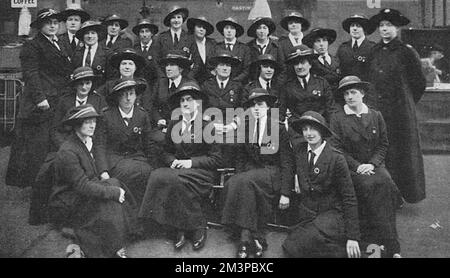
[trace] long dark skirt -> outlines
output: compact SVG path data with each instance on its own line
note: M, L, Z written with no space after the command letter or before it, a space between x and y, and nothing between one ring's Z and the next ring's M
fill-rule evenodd
M190 231L206 227L206 220L202 210L202 204L208 197L211 191L215 174L211 171L200 169L182 169L160 168L152 172L148 181L147 187L138 217L152 219L162 225L169 226L176 229Z
M222 223L226 225L239 227L243 229L247 229L255 233L262 230L268 222L272 219L273 213L273 202L275 195L272 184L272 172L276 169L270 168L260 168L243 172L231 177L225 184L224 193L226 197L222 215Z
M145 157L135 157L131 158L126 158L119 161L111 170L111 176L118 179L127 186L132 193L136 200L139 205L141 204L145 191L147 182L150 176L152 168Z
M355 187L358 203L360 226L363 241L386 245L390 245L393 241L397 241L396 218L395 210L396 194L397 189L388 171L384 167L376 168L374 175L369 176L352 173L352 180ZM395 250L396 253L401 250Z

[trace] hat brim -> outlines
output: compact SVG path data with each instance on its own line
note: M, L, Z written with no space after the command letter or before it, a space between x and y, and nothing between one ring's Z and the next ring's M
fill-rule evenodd
M84 41L84 36L87 31L91 31L92 30L98 33L98 40L99 42L105 38L106 36L106 32L105 27L99 24L96 25L93 25L85 27L77 31L75 35L80 41Z
M342 26L344 30L348 33L350 33L350 28L351 24L356 23L357 23L363 27L365 33L368 35L372 34L376 29L376 26L375 26L371 23L369 19L365 18L347 18L342 22Z
M274 22L271 19L267 18L261 18L252 24L247 31L247 36L255 38L257 37L256 31L259 26L263 24L267 26L269 30L269 34L267 35L271 35L276 29L276 26Z
M300 117L301 118L296 119L290 123L289 124L290 127L294 129L297 133L302 134L302 130L303 126L308 125L310 125L318 129L321 134L322 137L327 138L325 137L330 137L334 135L334 133L326 126L317 121L309 119L305 119Z
M194 27L197 25L204 26L206 30L206 36L208 36L214 32L214 26L210 23L206 21L196 18L189 18L187 21L187 27L189 32L192 33L194 32Z
M159 31L159 29L157 25L148 23L144 23L146 24L139 24L135 26L132 28L132 32L137 36L139 36L140 29L145 28L149 28L153 35L156 35Z
M269 64L273 66L275 70L275 73L279 73L279 72L281 69L281 65L277 62L273 60L266 59L264 60L257 60L251 63L250 68L254 71L252 72L256 72L259 70L259 66L265 64Z
M288 31L289 31L288 26L288 22L291 21L297 21L301 23L302 25L302 31L305 31L309 29L310 27L310 22L306 19L302 17L294 16L286 16L288 17L284 17L281 21L280 24L282 27L284 29Z
M69 86L75 86L76 83L81 80L87 80L85 79L92 80L94 83L94 81L99 79L100 77L100 76L93 74L95 75L85 76L83 77L78 79L72 80L69 82Z
M383 14L377 14L373 16L370 19L370 21L377 29L381 21L385 20L390 22L394 25L398 27L406 26L410 23L409 19L402 15L397 15L387 14L381 13Z
M163 23L165 26L170 27L170 19L171 19L173 15L180 13L183 15L183 23L188 18L189 14L189 12L187 8L180 8L171 12L164 18Z
M184 91L179 91L174 93L170 96L169 97L169 102L172 108L173 109L174 109L180 106L180 102L179 104L180 98L184 95L189 95L193 96L194 99L200 99L204 102L203 106L204 105L208 102L208 97L203 91L193 90L182 90Z
M110 61L112 67L118 69L122 60L131 60L135 63L137 70L144 68L146 63L145 58L137 54L133 53L120 53L120 52L112 55Z
M44 18L38 18L30 24L30 26L31 28L40 29L43 22L49 19L55 18L56 19L59 21L61 21L61 15L62 14L59 13L48 16Z
M61 15L61 21L65 21L71 16L76 15L80 16L82 22L84 22L90 19L92 17L87 12L83 10L69 9L70 10L65 10L60 13Z
M354 82L349 82L345 84L344 84L337 89L337 94L340 96L342 96L344 92L348 89L353 88L358 88L363 89L366 94L369 88L370 88L370 84L369 82L361 81L356 81Z
M185 69L187 69L191 66L192 62L192 61L186 58L164 58L160 60L160 65L164 67L165 66L170 63L176 64L177 65Z
M295 56L289 58L285 60L285 64L290 65L296 64L299 60L304 59L306 59L311 62L310 63L315 60L319 57L319 54L318 54L312 53L314 54L305 55L301 55L299 54Z
M147 85L143 83L139 82L134 85L127 86L122 88L118 90L114 90L112 91L107 95L106 99L108 103L114 103L110 101L113 99L115 99L118 97L119 93L126 89L135 88L136 95L141 95L147 89Z
M230 64L233 67L238 66L241 62L238 58L232 57L213 57L209 59L209 64L214 67L215 67L220 63Z
M274 107L278 99L276 96L272 95L262 95L252 98L250 98L243 103L244 108L246 108L246 109L252 106L255 100L262 100L266 102L269 107Z
M244 27L239 24L232 21L226 20L222 20L224 21L220 21L216 24L216 28L222 36L224 35L223 31L225 26L228 25L234 26L236 30L236 39L244 34Z
M326 37L328 40L328 44L331 45L336 40L337 36L337 32L331 29L320 29L320 30L313 32L310 33L303 38L302 42L306 45L311 48L313 48L314 41L318 38L321 38Z
M69 126L73 126L77 123L86 119L93 118L100 118L103 116L97 113L91 112L79 118L71 119L64 119L61 123L62 125Z
M112 22L117 22L115 21L119 22L119 24L122 30L128 27L129 24L127 20L123 19L112 19L110 20L105 20L103 23L103 25L107 26Z

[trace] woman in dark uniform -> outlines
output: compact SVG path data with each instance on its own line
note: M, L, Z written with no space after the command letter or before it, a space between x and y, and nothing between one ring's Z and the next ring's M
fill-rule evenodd
M270 95L264 88L255 88L251 90L249 98L243 106L250 108L252 116L246 123L246 135L253 136L252 140L248 137L245 143L234 154L238 156L236 170L238 174L230 178L225 185L225 201L222 218L222 223L230 227L234 233L240 237L240 241L237 254L237 258L248 258L251 253L260 258L267 247L264 231L265 226L270 220L272 215L273 201L279 198L278 206L281 210L289 207L289 197L294 184L293 175L294 156L289 145L289 137L284 127L279 124L279 119L272 116L269 109L274 106L277 99L276 96ZM272 149L269 154L262 152L263 148ZM271 128L274 124L278 127L275 131Z
M96 121L99 115L91 104L74 107L68 111L63 123L72 129L72 133L58 151L54 165L56 182L53 187L49 202L50 210L50 221L58 226L70 227L74 229L77 242L87 257L110 257L115 256L126 257L125 247L127 236L133 228L129 225L132 215L128 213L128 205L134 205L134 198L119 180L112 178L101 178L96 162L99 155L99 149L93 136L96 129Z
M133 79L127 78L117 79L111 93L107 96L108 107L103 110L103 117L99 127L99 140L105 156L102 161L101 174L117 178L128 186L139 203L142 199L145 190L145 186L152 169L153 162L157 155L155 152L154 142L151 138L152 127L147 113L142 107L135 105L137 96L145 89L145 85L137 82Z
M410 21L398 11L393 9L382 9L379 13L373 16L370 20L379 30L382 40L373 47L369 61L369 80L374 87L373 94L369 94L366 100L368 104L381 112L386 123L389 145L386 157L386 166L405 200L410 203L417 203L425 198L425 180L423 159L422 155L416 111L416 105L425 91L426 81L418 54L413 47L402 42L398 37L401 26L407 25Z
M51 147L52 151L57 151L69 134L64 129L61 124L62 120L70 108L90 103L97 111L101 111L106 105L104 98L98 94L92 87L94 81L96 76L90 67L80 67L75 69L72 75L70 84L72 88L72 90L61 97L56 108L55 114L50 132L50 137L53 143Z
M140 211L139 216L145 219L151 219L173 231L176 235L174 243L175 250L181 250L186 242L186 237L192 235L193 250L200 250L204 245L207 237L205 216L202 211L201 204L210 194L214 181L216 170L220 165L221 157L218 145L206 143L202 135L205 127L208 123L202 119L200 106L207 101L207 97L195 82L189 81L180 86L177 92L170 97L172 107L181 107L180 119L170 121L166 136L166 144L163 155L163 159L166 168L160 168L153 171L148 181L144 199Z
M358 200L360 226L363 241L370 242L385 246L389 257L400 257L400 246L396 229L395 201L397 189L389 173L386 169L384 163L385 156L389 145L387 135L386 125L380 112L368 108L363 101L364 96L369 87L369 83L363 82L356 76L346 76L340 82L337 96L343 97L346 103L341 110L334 114L331 120L331 128L337 135L333 140L336 147L343 151L348 164Z
M298 177L298 182L295 186L295 191L301 195L298 209L299 215L298 223L292 230L283 244L283 248L290 257L348 257L353 258L360 257L359 241L360 237L358 218L357 201L349 170L345 158L341 152L333 148L323 139L333 135L326 125L324 117L315 111L307 111L299 118L294 119L290 127L303 134L305 142L294 146L294 150L296 166L295 170Z

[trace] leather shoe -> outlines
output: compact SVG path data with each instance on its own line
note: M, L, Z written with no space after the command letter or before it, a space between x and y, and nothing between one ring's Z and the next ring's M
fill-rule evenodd
M174 247L176 251L177 251L181 250L186 243L186 240L184 232L179 231L177 234L176 239L174 243Z
M237 258L243 259L248 258L249 258L250 251L250 247L248 242L240 242L237 253Z
M206 241L207 235L206 229L202 228L203 229L199 229L194 232L193 241L193 249L196 251L202 249L204 246Z

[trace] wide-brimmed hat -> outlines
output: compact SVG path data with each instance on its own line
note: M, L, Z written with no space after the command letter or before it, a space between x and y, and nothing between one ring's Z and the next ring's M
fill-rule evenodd
M200 87L196 81L186 81L180 85L176 91L176 92L169 96L169 103L171 104L172 108L179 106L179 102L180 98L184 95L189 94L195 99L201 99L204 103L208 101L208 97L206 93L202 91L201 87Z
M339 85L337 91L337 93L340 97L347 89L352 88L360 88L364 90L366 93L370 86L370 82L361 81L360 77L354 76L346 76L340 80Z
M303 16L300 12L292 11L294 12L291 12L283 18L282 19L280 22L280 24L285 30L289 31L288 26L288 22L291 21L297 21L301 23L302 25L302 31L304 31L308 30L310 26L310 22L306 19Z
M106 31L104 26L99 22L98 21L88 20L82 24L80 29L76 32L75 37L82 41L83 41L85 33L92 30L96 32L97 32L99 41L103 39L106 35Z
M137 25L132 28L132 32L137 36L139 36L139 33L142 28L149 28L152 34L155 35L159 32L159 30L158 26L152 23L151 20L147 19L140 19Z
M254 88L250 90L248 99L243 103L244 108L248 108L251 107L255 100L262 100L266 102L268 106L273 107L277 101L277 97L274 95L270 95L266 89L262 88Z
M209 22L207 20L204 16L198 16L200 17L193 18L189 18L187 21L187 26L189 33L193 33L194 31L194 27L197 25L203 26L206 30L206 36L208 36L214 32L214 26Z
M136 67L136 70L142 69L145 66L146 62L145 58L138 54L135 49L129 48L125 48L120 50L120 51L113 54L110 59L110 63L112 67L118 69L122 60L131 60L135 63Z
M312 49L305 45L301 45L294 47L294 50L288 56L285 61L285 64L291 65L296 63L301 59L307 59L310 61L316 60L319 55L314 53Z
M325 119L320 113L313 111L307 111L300 117L292 117L289 124L292 128L300 134L302 134L302 130L303 126L308 125L314 126L314 127L318 128L320 132L322 137L330 137L334 134L333 133L328 127L326 123Z
M253 23L252 23L247 31L247 35L250 37L256 38L257 37L256 32L259 26L263 24L267 26L269 30L269 35L271 35L276 29L276 25L274 21L270 18L266 17L262 17L264 18L259 18L255 19Z
M376 28L366 16L362 15L355 14L347 18L342 22L342 26L344 30L348 33L350 33L350 27L353 23L357 23L362 26L362 27L367 35L369 35L373 33L376 29Z
M308 35L305 36L302 40L303 43L309 47L313 47L314 41L318 38L322 38L326 37L328 41L328 44L331 45L336 39L337 35L336 31L332 29L320 28L316 28L312 30L311 30Z
M61 21L61 15L57 10L49 8L46 8L39 11L36 18L30 25L30 27L38 29L40 28L42 23L47 20L53 18L58 19L56 20Z
M68 17L75 15L80 16L81 20L81 22L84 22L90 19L92 17L87 12L80 8L67 8L67 9L61 12L61 21L65 21L69 18Z
M410 23L410 20L399 12L398 10L387 8L380 10L380 12L370 18L371 23L376 27L378 27L380 22L384 20L386 20L390 22L394 25L398 27L404 26Z
M69 109L62 121L63 126L64 125L68 125L70 126L80 121L81 120L89 118L96 118L101 117L97 112L94 107L90 104L85 104L75 107L75 106Z
M273 55L269 54L260 54L255 61L251 63L250 67L253 71L257 71L258 70L260 65L265 64L269 64L273 66L276 72L278 72L281 68L280 64L278 63Z
M140 94L144 92L147 86L146 83L140 81L133 78L127 77L128 78L123 78L116 80L111 91L108 95L108 97L113 97L117 95L117 93L125 89L132 88L136 88L136 94Z
M129 24L128 21L122 18L118 15L116 14L112 14L114 15L109 16L105 19L104 19L103 23L106 27L107 26L111 23L116 21L120 23L119 24L122 30L126 28Z
M76 84L77 81L86 79L93 80L97 79L100 76L95 75L92 68L90 67L77 67L73 72L73 74L71 74L70 79L71 79L69 84L72 86L75 84Z
M174 15L179 14L181 13L183 18L183 23L188 18L189 14L189 12L187 8L183 8L178 6L172 6L169 12L164 19L163 22L165 26L170 27L170 20Z
M232 55L232 53L228 50L221 49L217 51L216 56L210 58L209 60L209 64L213 67L215 67L220 63L230 64L233 67L237 66L241 63L240 59Z
M218 22L217 21L216 28L223 37L224 33L223 31L225 26L228 25L234 26L236 30L236 38L242 36L244 33L244 29L242 25L238 24L237 20L231 17L229 17L225 19Z
M189 68L192 64L192 60L189 59L188 54L186 51L182 50L177 50L176 49L169 51L169 52L165 57L160 60L160 65L163 66L167 65L169 63L173 63L185 69Z

